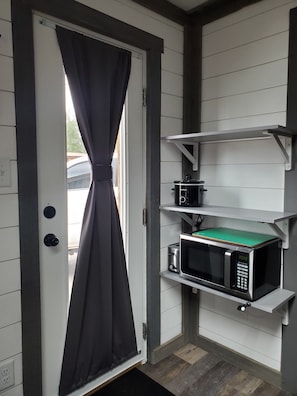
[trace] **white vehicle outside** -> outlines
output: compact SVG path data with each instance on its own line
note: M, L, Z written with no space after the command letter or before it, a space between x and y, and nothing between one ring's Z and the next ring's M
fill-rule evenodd
M78 249L81 231L82 220L91 180L91 166L86 154L84 156L68 161L67 166L67 183L68 217L68 249L69 253L75 253ZM113 183L116 197L117 195L117 153L115 153L112 161L113 175Z

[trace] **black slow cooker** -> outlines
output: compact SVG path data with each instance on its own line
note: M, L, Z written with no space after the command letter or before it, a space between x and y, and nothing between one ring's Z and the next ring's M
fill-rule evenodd
M198 207L203 205L203 192L207 191L204 187L204 181L192 179L190 175L187 175L183 181L174 181L175 188L174 186L175 196L175 205L179 206Z

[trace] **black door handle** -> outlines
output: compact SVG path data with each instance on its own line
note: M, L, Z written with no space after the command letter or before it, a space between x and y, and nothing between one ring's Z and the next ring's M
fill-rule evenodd
M59 243L59 239L53 234L47 234L44 238L44 244L49 247L53 247L58 245Z

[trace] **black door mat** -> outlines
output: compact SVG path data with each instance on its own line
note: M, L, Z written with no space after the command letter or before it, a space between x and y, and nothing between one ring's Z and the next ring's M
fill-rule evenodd
M92 395L93 396L173 396L173 394L159 384L137 369L133 369L125 374L119 377Z

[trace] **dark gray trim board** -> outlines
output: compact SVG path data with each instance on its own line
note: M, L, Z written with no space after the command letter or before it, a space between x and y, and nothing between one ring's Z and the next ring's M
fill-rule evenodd
M185 25L184 29L184 82L183 95L184 99L183 104L183 132L188 133L196 131L200 131L201 117L201 78L202 68L201 64L202 56L202 25L197 23ZM192 288L182 285L182 315L183 331L186 342L194 343L196 338L199 320L199 312L198 307L200 295L199 290L196 295L192 293ZM183 155L182 160L182 172L184 177L187 174L192 174L195 178L199 179L199 175L192 172L192 165ZM184 222L182 223L183 232L192 232L191 226ZM193 148L188 147L190 151Z
M133 0L134 2L139 4L175 22L182 25L186 25L189 21L189 17L185 11L166 0Z
M90 8L83 5L73 0L19 0L33 10L36 10L68 22L85 28L95 32L120 41L144 50L155 50L163 53L163 41L162 39L137 28Z
M183 334L182 334L172 339L166 343L155 349L152 355L152 358L150 362L151 364L155 364L159 362L165 358L171 355L186 344L188 343Z
M15 98L16 112L16 127L18 174L19 211L20 231L20 252L21 274L22 340L23 372L23 387L25 395L42 395L42 386L41 379L42 375L41 354L41 315L39 257L39 237L37 177L36 142L35 89L34 63L33 59L34 55L32 36L32 13L18 1L12 0L12 16L14 59Z
M185 343L195 344L197 339L197 335L199 323L199 309L200 291L196 289L192 289L192 288L185 285L181 285L182 295L182 320L183 332Z
M159 200L160 194L160 126L161 96L161 54L163 50L163 40L89 8L72 0L12 0L12 14L15 82L16 115L19 187L22 300L23 342L23 380L25 396L42 395L41 334L41 321L39 261L37 174L35 95L33 34L32 25L32 10L36 10L121 41L147 51L147 120L146 141L147 156L146 161L147 177L147 307L149 328L148 335L148 344L149 354L160 345L160 282L159 278L160 242Z
M290 303L289 316L289 326L283 326L282 345L282 387L286 390L296 395L297 393L297 378L296 374L297 360L297 344L296 340L297 330L297 303L296 298ZM287 127L296 129L297 123L297 114L296 110L297 100L297 8L293 8L290 13L289 38L288 75L287 110ZM297 267L296 263L297 249L297 221L291 221L290 226L290 248L285 250L284 259L284 288L297 292ZM297 143L295 138L293 144L293 169L285 174L285 211L297 211Z
M183 129L184 133L187 133L200 131L201 117L201 96L202 62L202 25L198 23L193 24L188 24L184 29L184 59L183 63L184 69L184 84L183 93L184 97L183 110Z
M251 5L258 2L263 0L208 0L207 3L203 4L199 6L191 13L191 17L202 24L206 24L221 18L237 11L243 8Z
M258 2L263 0L208 0L207 2L192 9L187 12L166 0L131 0L175 22L185 26L198 20L201 24L205 24L228 15L254 3Z

